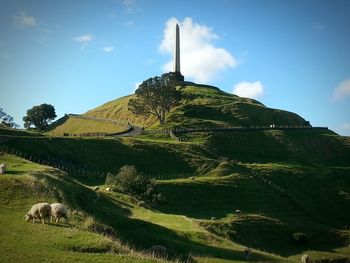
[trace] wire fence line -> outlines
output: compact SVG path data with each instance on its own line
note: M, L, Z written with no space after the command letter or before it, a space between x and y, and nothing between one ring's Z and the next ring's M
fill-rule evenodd
M175 140L182 142L188 142L191 140L189 139L184 137L180 137L179 134L185 134L203 132L218 132L247 131L253 131L276 130L312 130L310 129L317 130L328 130L328 127L314 127L307 125L279 125L271 124L273 125L262 126L258 126L242 127L238 126L214 127L191 128L178 128L168 131L169 132L169 136Z
M68 114L69 117L83 119L97 121L102 122L115 124L116 125L130 127L131 125L130 123L126 121L114 120L115 119L100 118L91 116L87 116L79 114Z
M62 160L55 158L49 158L38 155L30 154L22 152L6 145L2 145L0 148L0 153L5 153L19 157L27 160L31 162L56 168L65 172L72 174L79 175L76 177L84 177L82 178L92 177L95 179L105 179L108 174L116 174L116 172L108 171L101 171L89 169L85 167L75 164L71 162ZM145 174L146 177L158 180L169 180L185 178L189 178L195 176L195 173L182 172L180 173L169 173Z

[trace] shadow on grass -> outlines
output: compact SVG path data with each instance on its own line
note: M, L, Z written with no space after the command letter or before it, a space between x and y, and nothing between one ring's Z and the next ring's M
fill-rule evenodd
M161 191L168 202L157 207L160 212L181 215L202 220L207 220L214 216L217 220L204 222L203 225L211 232L219 236L227 238L243 245L285 256L301 253L306 250L331 251L345 245L345 239L339 237L331 225L325 225L322 217L318 220L313 210L309 206L310 212L307 208L309 204L302 206L292 198L283 198L282 194L261 183L255 182L251 179L245 178L238 178L237 180L215 183L199 182L177 183L163 183L159 185ZM294 232L305 232L310 238L309 242L302 246L297 244L291 239ZM236 209L242 210L240 214L235 213Z
M137 219L130 219L130 210L121 207L102 195L99 195L88 188L77 183L68 177L61 178L39 174L33 175L38 179L44 181L50 189L55 189L49 193L54 193L56 199L65 203L72 209L78 209L94 217L96 221L108 227L107 229L102 227L94 226L90 230L99 232L108 230L102 234L111 235L132 246L134 246L138 249L147 249L154 245L161 245L166 247L170 257L186 259L190 254L228 259L244 260L244 256L242 252L235 250L214 247L193 241L186 237L171 230L161 226ZM255 254L256 260L268 260L270 263L272 259L262 254Z

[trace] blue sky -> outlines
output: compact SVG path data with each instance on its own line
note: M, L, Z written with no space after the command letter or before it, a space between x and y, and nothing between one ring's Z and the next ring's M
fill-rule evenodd
M20 124L28 108L43 103L49 103L55 106L58 117L66 113L83 113L108 101L134 92L135 85L150 77L159 75L171 68L173 44L174 24L179 22L181 33L181 69L187 80L214 85L227 92L256 98L267 106L296 112L316 126L326 126L343 135L350 135L350 1L330 0L317 1L219 0L182 1L128 0L78 1L0 0L0 85L1 107Z

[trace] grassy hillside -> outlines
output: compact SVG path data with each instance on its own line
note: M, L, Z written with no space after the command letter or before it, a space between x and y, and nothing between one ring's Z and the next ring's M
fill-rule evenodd
M81 193L88 197L89 202L96 200L96 194L87 188L72 181L60 171L32 163L10 155L0 155L0 163L5 162L8 167L8 172L0 177L0 207L1 211L0 222L0 246L1 262L102 262L132 262L136 263L147 262L161 262L131 251L130 248L99 233L98 226L102 229L103 225L88 212L73 196ZM62 222L57 224L53 223L43 225L39 223L24 222L24 215L34 203L62 201L70 207L69 216L70 225ZM121 207L117 205L114 213L121 213ZM100 203L107 203L103 198Z
M349 166L350 152L350 138L342 137L326 130L319 130L281 131L273 130L271 131L258 131L197 134L186 135L192 140L187 143L182 143L171 140L165 135L145 135L133 138L90 138L86 139L82 138L20 137L13 137L0 144L0 147L8 147L42 160L51 160L60 162L64 166L71 166L81 169L104 172L115 172L125 165L134 165L140 170L147 174L153 175L186 174L205 174L220 169L219 165L224 160L246 163L267 163L282 162L322 166ZM99 182L104 179L93 177L91 183ZM234 172L236 168L226 167L227 173Z
M259 102L251 99L239 97L222 91L217 88L211 86L191 84L181 88L182 93L185 98L182 105L171 111L167 118L168 126L173 127L211 127L234 126L268 125L272 124L281 125L303 125L306 121L296 114L286 111L267 108ZM127 106L128 102L133 95L114 100L92 110L89 111L84 115L105 118L124 120L146 127L157 127L159 122L154 118L147 118L136 116L129 111Z
M45 240L48 251L45 255L52 256L55 260L62 251L68 251L66 261L85 261L90 255L100 262L111 259L129 262L148 262L155 259L145 258L131 252L129 246L142 251L155 244L167 246L171 258L185 259L190 255L195 262L244 262L243 249L249 246L253 251L252 262L299 262L301 254L308 253L315 263L345 263L350 257L350 138L340 136L326 129L295 130L257 130L180 134L187 142L175 142L166 134L144 134L129 138L60 138L10 130L0 130L0 149L37 162L58 164L65 172L45 166L40 166L9 155L0 155L0 162L10 163L9 174L0 177L0 208L8 212L5 217L0 217L1 225L9 224L10 228L3 227L0 231L1 236L9 236L10 242L0 242L0 249L7 252L6 260L21 259L13 252L18 236L11 234L20 223L20 236L34 235L34 240ZM132 115L126 108L129 96L112 101L86 113L87 116L120 120L152 128L167 128L279 125L305 125L305 120L293 113L268 108L256 101L225 93L214 87L191 84L181 89L186 98L182 105L172 110L167 117L167 124L162 127L155 120ZM155 184L165 198L164 202L148 207L139 207L136 200L123 194L103 191L106 172L116 173L125 164L133 165L150 177L158 178ZM62 201L72 209L72 228L24 224L22 216L32 203L41 200ZM40 246L39 242L29 241L24 254L32 262L34 246ZM69 123L63 120L55 126L79 129L83 124ZM302 233L307 241L296 241L292 236L296 233ZM110 239L101 237L101 232L117 238L119 242L115 243ZM97 193L90 189L95 185L101 185ZM35 232L37 226L44 230ZM58 244L51 248L50 243Z
M58 120L58 123L53 123L50 128L47 132L48 135L57 136L63 136L64 133L74 134L91 133L98 132L113 133L123 131L127 129L127 126L117 125L112 123L104 122L93 120L76 118L72 117L65 117L61 119L63 120Z
M128 101L136 95L130 95L128 96L122 97L112 101L106 103L100 106L85 113L84 115L91 117L95 117L125 121L132 123L141 127L148 127L153 125L157 122L155 117L146 118L142 116L138 116L131 113L128 109Z
M63 259L68 262L81 261L153 262L152 260L131 252L125 242L141 251L155 244L160 244L166 246L171 257L184 259L189 255L198 262L244 262L243 249L247 247L253 248L252 262L298 262L301 253L309 253L316 262L344 262L350 255L349 245L350 231L344 228L349 219L349 211L350 168L325 169L312 166L270 163L264 164L234 164L239 171L226 176L206 176L193 179L185 179L158 181L158 186L167 201L151 209L139 207L133 199L121 194L99 190L97 193L58 170L34 164L10 155L1 155L1 162L8 163L9 173L0 177L0 207L4 213L0 218L1 234L0 250L3 251L5 262L19 261L32 262L39 256L52 258L52 263ZM70 227L64 223L47 225L25 223L22 217L32 204L41 201L61 201L70 207ZM294 232L304 232L309 238L306 244L297 244L291 239ZM100 231L115 236L123 242L114 242L108 238L101 236ZM273 185L278 185L284 192L276 191ZM18 247L23 248L21 253L16 253ZM238 208L242 213L235 213Z

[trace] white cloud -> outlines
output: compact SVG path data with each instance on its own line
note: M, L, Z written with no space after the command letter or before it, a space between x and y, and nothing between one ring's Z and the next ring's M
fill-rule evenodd
M14 20L17 25L22 26L35 26L37 25L36 18L32 16L26 15L27 14L23 11L19 11L21 12L19 14L14 16Z
M142 9L140 8L137 0L122 0L122 2L125 7L128 14L133 14L142 12Z
M257 99L262 97L264 93L264 88L261 82L260 81L250 82L244 82L244 81L235 85L234 88L233 93L239 96L244 97L250 98Z
M217 74L226 69L237 67L237 60L225 49L216 47L212 42L213 40L218 39L218 37L211 28L193 22L191 18L186 18L181 22L175 18L171 18L166 23L161 44L159 46L159 51L173 55L174 51L175 35L175 27L177 22L180 27L181 72L184 76L198 82L206 82L211 80L217 76ZM163 66L163 71L166 72L173 71L173 59Z
M332 96L332 100L335 101L340 101L345 99L350 96L350 79L347 79L343 81L334 89Z
M110 53L114 51L114 46L107 46L103 48L103 51L107 52L105 53Z
M77 36L73 38L74 41L82 44L81 49L82 50L84 50L88 43L92 41L94 38L95 37L91 34L87 34L83 35Z
M93 40L93 38L94 38L92 34L87 34L83 35L74 37L74 41L76 42L83 43L87 43Z

